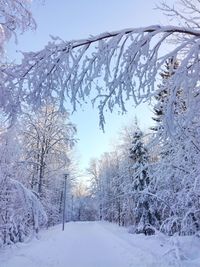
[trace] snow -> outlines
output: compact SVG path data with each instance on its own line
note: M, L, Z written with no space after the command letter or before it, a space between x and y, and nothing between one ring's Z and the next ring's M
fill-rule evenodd
M196 267L200 265L200 253L199 248L200 242L197 238L191 237L181 237L181 248L184 250L185 256L180 262L174 260L173 251L173 246L169 239L162 235L149 236L139 235L133 235L127 232L127 229L111 224L103 222L70 222L65 225L65 232L61 231L61 225L56 226L42 232L39 237L27 243L18 244L1 250L0 255L1 260L0 265L2 267L89 267L149 267L186 266Z

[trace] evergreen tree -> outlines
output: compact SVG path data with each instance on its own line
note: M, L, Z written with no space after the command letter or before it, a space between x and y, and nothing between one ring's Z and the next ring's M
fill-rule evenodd
M169 82L170 78L174 75L179 65L178 61L172 57L165 62L164 70L160 73L161 79L162 77L162 82L158 87L155 97L156 103L153 108L154 114L156 115L152 118L156 123L156 125L150 128L155 131L159 131L160 127L162 129L163 125L162 127L164 112L164 111L166 108L167 103L170 95L170 87Z
M130 149L130 157L133 163L131 170L132 180L132 188L131 188L135 206L133 213L135 218L134 225L135 223L135 232L138 233L152 234L155 232L153 228L157 226L158 219L154 205L154 201L150 195L151 191L151 186L149 160L149 153L147 147L143 141L144 135L137 125L133 135L132 145Z

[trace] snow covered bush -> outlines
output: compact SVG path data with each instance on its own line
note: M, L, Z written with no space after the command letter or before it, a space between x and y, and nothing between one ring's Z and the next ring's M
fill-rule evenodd
M34 233L38 233L39 229L45 226L47 222L47 218L46 213L40 201L36 195L29 190L24 187L21 183L13 179L7 178L7 180L1 183L0 192L1 197L0 202L1 203L0 212L1 216L0 221L0 244L5 245L14 243L19 242L23 242L26 238L31 237Z

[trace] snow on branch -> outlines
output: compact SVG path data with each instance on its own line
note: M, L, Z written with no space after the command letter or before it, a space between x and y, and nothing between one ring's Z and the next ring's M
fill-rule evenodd
M0 3L0 53L2 54L4 51L4 45L6 41L8 41L14 34L14 36L17 41L17 34L16 36L17 31L21 31L19 32L21 33L25 32L28 29L35 29L36 25L35 21L32 16L30 9L30 2L32 1L22 0L1 0Z
M181 63L173 76L172 91L168 112L170 117L178 88L183 88L183 91L188 92L190 85L194 88L197 84L199 79L199 57L200 31L189 27L165 26L154 25L149 27L139 28L132 28L119 31L105 33L85 39L66 42L54 39L42 50L38 52L25 53L21 64L9 67L1 71L3 78L0 95L3 97L0 104L5 113L12 117L21 111L22 103L28 104L36 109L40 106L43 100L48 97L59 99L60 109L65 110L64 105L66 98L70 101L75 111L78 103L82 103L86 101L88 96L93 99L91 103L98 105L100 116L100 126L103 127L104 123L104 110L108 109L112 112L114 107L119 106L121 113L126 112L126 99L133 99L136 105L143 101L147 101L152 95L155 88L155 83L159 73L166 60L170 58L180 59ZM165 42L172 38L177 37L177 42L166 51Z

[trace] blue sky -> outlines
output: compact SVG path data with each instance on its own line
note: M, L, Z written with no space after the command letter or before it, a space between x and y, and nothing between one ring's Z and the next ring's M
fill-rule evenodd
M159 1L149 0L83 0L47 0L42 6L40 1L33 1L33 13L38 26L36 32L29 32L19 37L17 46L12 41L8 46L7 53L10 58L19 58L15 50L30 51L35 51L43 48L47 44L50 39L49 35L58 36L65 40L77 39L86 37L103 32L132 27L145 26L151 24L163 24L168 21L158 10L154 10L155 4ZM129 104L129 109L127 115L119 116L116 111L112 114L106 113L106 120L105 133L99 130L98 121L98 111L89 105L83 107L77 112L71 116L71 120L77 125L79 142L78 145L80 168L86 168L91 157L99 157L105 151L109 151L111 140L116 138L118 133L122 127L133 121L136 114L143 129L147 129L151 123L151 115L150 108L146 106L141 106L136 109L133 105ZM168 4L174 0L167 0Z

